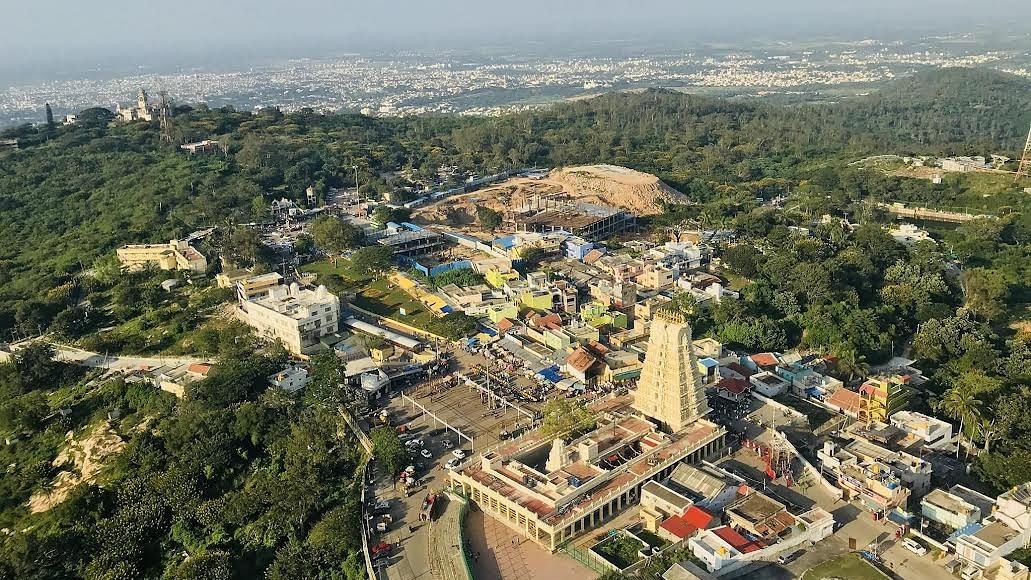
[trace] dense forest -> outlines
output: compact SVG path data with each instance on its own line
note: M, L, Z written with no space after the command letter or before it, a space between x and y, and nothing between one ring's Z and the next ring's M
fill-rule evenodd
M307 185L314 185L321 195L334 186L354 185L352 166L358 166L361 189L372 192L390 190L382 175L405 167L428 177L446 163L474 173L528 165L550 166L607 162L652 172L700 202L719 202L738 194L770 196L794 190L802 181L845 187L852 196L923 200L949 206L964 196L963 186L932 188L925 182L850 169L844 161L879 153L969 154L995 152L1016 156L1026 131L1031 99L1027 81L995 72L957 69L925 73L903 81L875 95L834 105L780 107L754 102L723 101L664 91L611 95L559 105L543 111L492 118L420 117L399 119L265 110L258 113L180 106L174 118L174 134L180 140L215 138L227 144L227 156L188 156L160 140L157 128L144 123L111 127L101 109L84 112L78 125L58 128L24 127L6 130L5 137L17 138L23 150L0 154L0 332L20 324L22 333L34 331L70 305L49 300L44 293L90 269L94 260L123 243L166 240L200 227L247 219L255 205L281 196L300 200Z
M46 328L97 350L141 352L152 346L216 356L220 363L208 377L190 385L183 400L146 386L62 365L44 345L26 349L0 368L0 432L13 434L0 453L7 470L0 482L0 578L362 578L357 504L364 459L335 411L350 400L336 390L340 369L326 358L314 362L313 383L299 396L266 389L266 378L286 360L276 349L256 350L245 329L210 324L209 314L227 296L202 284L174 294L159 290L160 273L121 274L110 254L119 244L163 241L212 224L229 226L202 246L214 271L221 253L242 264L264 260L253 231L230 225L260 217L271 200L285 197L304 203L304 189L312 184L322 199L330 188L355 185L371 195L401 186L396 170L430 179L442 164L481 174L502 168L608 162L654 173L689 196L693 204L669 206L645 226L689 224L733 228L737 240L716 250L742 297L691 313L695 332L750 351L804 348L834 355L843 379L857 379L894 354L915 357L931 380L916 406L960 422L985 490L1031 480L1031 343L1022 328L1031 302L1031 217L1027 195L1005 177L951 176L940 185L849 164L876 154L1004 154L1015 158L1031 121L1029 82L995 72L961 69L919 74L877 94L832 105L781 107L758 102L717 100L665 91L610 95L498 118L421 117L400 119L177 106L172 141L219 139L226 151L191 157L160 138L156 124L109 125L110 111L88 110L73 127L14 127L3 134L19 140L19 151L0 151L0 337L34 334ZM100 426L115 432L124 445L92 483L80 485L50 509L31 514L27 502L51 499L58 453ZM996 216L934 232L940 243L900 246L881 227L888 219L869 200L974 208ZM355 248L358 234L321 222L311 236L322 247ZM100 326L139 325L139 333L110 342L90 338ZM763 202L785 198L779 209Z

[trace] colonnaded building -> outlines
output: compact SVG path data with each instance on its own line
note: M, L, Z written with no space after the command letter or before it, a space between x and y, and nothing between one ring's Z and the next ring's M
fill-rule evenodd
M572 440L546 438L536 430L475 457L468 465L450 474L452 488L462 491L484 511L548 550L555 551L561 544L601 524L637 502L645 482L667 478L681 461L696 462L720 455L725 445L726 430L704 418L709 409L692 347L691 330L682 315L661 311L653 319L643 373L636 391L627 396L602 399L589 406L598 415L595 429Z

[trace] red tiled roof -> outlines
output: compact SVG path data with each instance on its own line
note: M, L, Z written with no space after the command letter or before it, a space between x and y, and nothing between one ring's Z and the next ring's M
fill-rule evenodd
M195 363L188 366L188 371L192 373L204 375L206 376L211 369L212 368L210 364L202 363Z
M711 531L718 537L742 553L745 554L756 551L764 547L761 542L749 541L736 531L728 526L724 526Z
M732 362L723 366L747 378L754 374L753 371L745 367L741 364L737 362Z
M761 367L770 366L775 366L780 363L776 356L772 353L759 353L751 356L750 359L757 365Z
M679 539L684 539L694 534L699 528L688 523L678 516L674 516L669 518L668 518L660 524L660 527L668 531Z
M548 314L532 318L528 318L528 322L538 327L545 328L561 328L562 324L562 318L557 314L548 312Z
M593 354L602 355L609 353L611 350L600 342L594 341L593 340L588 343L588 347Z
M698 529L704 529L710 524L714 517L706 511L696 506L691 506L681 517L686 523Z
M732 394L739 395L747 392L751 390L751 385L747 380L734 378L722 378L717 384L717 388L722 389Z
M506 332L516 325L513 321L507 318L502 318L497 324L497 329L501 332Z
M606 254L600 250L596 249L592 249L585 255L583 259L584 263L589 264L593 264Z
M861 394L842 387L835 391L827 401L831 405L844 410L858 410L861 403Z
M579 347L575 350L567 358L565 363L579 372L584 373L599 361L590 353L582 347Z

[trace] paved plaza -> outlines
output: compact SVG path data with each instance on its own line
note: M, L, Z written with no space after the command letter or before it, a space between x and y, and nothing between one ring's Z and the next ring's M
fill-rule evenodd
M559 553L552 554L523 537L501 522L476 510L471 510L466 520L466 532L474 559L474 575L475 579L526 580L590 580L598 576L594 572L580 565L570 558Z

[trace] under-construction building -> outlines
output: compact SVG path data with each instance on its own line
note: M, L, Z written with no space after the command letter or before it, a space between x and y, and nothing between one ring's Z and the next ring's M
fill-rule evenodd
M574 202L553 197L538 196L532 204L516 210L514 217L515 226L518 231L545 233L563 232L589 240L603 239L636 226L636 216L620 209L600 205Z

